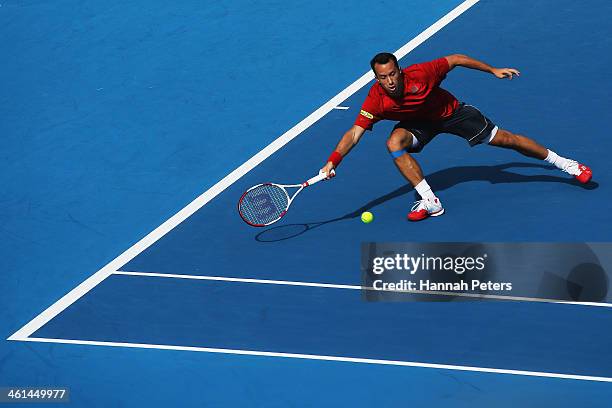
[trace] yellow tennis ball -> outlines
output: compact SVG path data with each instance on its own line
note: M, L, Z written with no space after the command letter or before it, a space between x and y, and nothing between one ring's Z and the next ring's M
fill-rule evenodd
M370 212L367 211L362 213L361 218L362 222L367 224L372 222L374 218L373 214Z

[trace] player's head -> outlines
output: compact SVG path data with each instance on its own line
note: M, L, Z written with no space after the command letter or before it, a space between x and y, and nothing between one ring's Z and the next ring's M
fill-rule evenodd
M371 67L375 75L376 79L388 94L393 97L400 96L403 92L403 81L401 69L400 69L397 58L391 53L384 52L376 55L370 62Z

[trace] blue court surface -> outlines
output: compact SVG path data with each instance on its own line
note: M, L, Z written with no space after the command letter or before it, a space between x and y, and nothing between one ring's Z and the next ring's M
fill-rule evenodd
M3 135L2 259L6 263L1 295L0 387L70 387L72 406L212 406L609 407L612 403L612 304L563 303L526 301L366 302L361 291L361 244L370 242L611 242L612 217L606 207L612 196L607 154L612 148L607 131L611 37L609 2L436 1L323 3L275 2L80 2L65 0L57 2L7 1L0 6L0 45L3 56L0 130ZM269 228L250 228L237 216L236 203L244 190L265 180L292 184L313 176L355 118L371 83L368 60L379 51L396 51L403 66L455 53L467 54L495 65L519 68L521 77L505 82L481 72L455 68L442 85L461 100L478 107L500 127L532 137L556 152L589 164L594 180L584 186L543 162L489 146L469 147L463 139L441 134L416 157L447 211L443 217L410 224L404 219L416 196L389 159L385 142L394 123L379 122L342 163L335 178L304 190L284 219ZM359 222L362 211L373 211L376 221L367 225Z

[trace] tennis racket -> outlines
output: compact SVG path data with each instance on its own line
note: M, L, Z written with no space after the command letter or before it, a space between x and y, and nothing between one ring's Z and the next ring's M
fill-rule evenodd
M300 184L283 185L274 183L265 183L254 186L248 189L240 198L238 204L238 211L242 219L248 224L255 227L262 227L270 225L280 220L288 211L291 204L299 193L305 188L325 179L328 177L327 173L321 171L318 175ZM290 197L287 188L297 188L299 189ZM335 174L334 169L331 174Z

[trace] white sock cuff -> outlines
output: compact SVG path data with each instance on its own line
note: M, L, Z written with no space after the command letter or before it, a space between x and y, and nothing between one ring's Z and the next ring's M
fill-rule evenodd
M554 162L558 156L556 153L548 149L547 148L548 153L547 158L546 156L545 161L549 162L550 163L554 163Z
M424 179L423 179L415 186L415 190L420 193L423 191L429 190L431 189L426 180Z
M435 199L435 195L425 179L422 180L422 181L418 183L415 187L415 189L420 196L425 199Z

